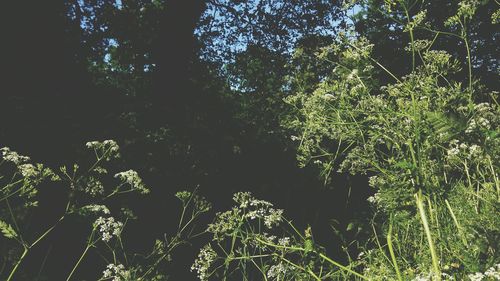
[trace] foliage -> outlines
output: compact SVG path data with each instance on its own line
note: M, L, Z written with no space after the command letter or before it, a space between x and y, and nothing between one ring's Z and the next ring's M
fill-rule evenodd
M40 164L31 164L29 157L21 155L6 147L2 148L2 160L0 164L2 169L1 208L0 229L5 239L15 240L7 245L5 252L17 251L22 253L13 256L3 255L1 257L6 265L0 273L7 280L16 280L17 272L23 261L38 244L44 240L63 224L83 218L89 225L89 231L83 251L66 277L70 281L89 251L99 252L103 262L108 264L100 280L166 280L167 276L161 266L171 260L171 252L196 235L196 221L200 215L210 210L211 206L205 199L194 192L183 191L176 194L182 203L182 213L176 234L170 238L156 241L151 253L146 256L127 251L122 236L126 226L137 218L130 209L122 207L120 211L114 211L122 206L106 207L114 198L129 193L148 194L149 190L135 171L131 170L116 173L113 178L108 175L113 168L108 162L120 157L118 144L112 140L87 142L86 146L93 152L94 161L84 166L75 164L70 168L66 166L61 166L58 173ZM52 224L36 230L28 228L31 213L35 212L38 205L37 195L46 180L53 182L65 182L64 192L67 199L65 211ZM191 214L187 220L185 214ZM67 255L73 257L73 252Z
M328 1L319 0L291 1L190 0L118 1L88 0L24 4L18 1L9 2L1 19L16 29L7 28L3 61L16 79L6 79L16 90L7 92L1 112L0 141L13 144L37 159L44 159L43 165L6 147L0 149L0 280L178 280L175 271L185 271L193 259L191 278L211 280L500 280L500 223L496 215L500 206L498 70L498 1L438 1L404 0ZM203 219L213 206L198 191L172 191L184 184L201 186L219 206L236 190L248 187L290 209L286 212L246 191L234 194L232 207L218 209L211 224ZM78 164L70 162L88 136L109 140L88 142ZM318 206L324 201L342 212L326 212ZM48 272L46 261L56 263L54 272ZM54 260L51 248L64 248ZM326 187L314 178L318 171ZM291 160L296 156L302 171ZM44 32L31 28L39 25Z
M406 49L414 59L408 74L399 77L372 56L373 44L363 37L345 36L318 54L318 60L330 60L334 66L333 72L317 85L313 93L299 91L286 99L297 111L286 124L296 131L300 161L303 165L313 163L321 167L324 175L329 175L333 169L343 172L368 175L376 194L368 199L372 203L376 214L373 243L367 243L367 250L359 261L365 265L364 273L371 278L383 276L407 280L411 278L464 278L468 274L488 269L499 262L497 243L500 226L494 216L499 205L498 159L498 127L499 123L498 92L487 90L474 80L470 66L465 79L454 80L455 73L460 70L460 64L447 52L433 48L433 41L423 41L413 37L412 30L422 26L433 32L432 28L423 24L424 11L407 20L405 32L410 33L411 41ZM474 15L478 2L461 2L457 13L448 19L450 25L460 24L461 28L449 32L456 32L470 55L469 43L466 33L467 23ZM404 2L387 2L403 10L410 4ZM377 231L387 237L388 245L380 245ZM378 80L381 74L393 81L386 84ZM392 244L396 244L396 250L390 249Z
M233 195L236 205L230 210L216 214L214 222L208 226L207 231L212 235L212 241L202 248L191 269L196 272L200 280L326 280L345 280L349 276L366 280L364 276L354 271L348 266L344 266L334 261L327 256L323 248L315 243L310 227L305 230L304 234L300 233L292 223L284 217L283 210L274 208L272 204L266 201L254 198L249 192L240 192Z

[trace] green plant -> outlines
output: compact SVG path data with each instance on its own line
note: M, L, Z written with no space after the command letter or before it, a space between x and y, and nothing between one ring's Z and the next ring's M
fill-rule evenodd
M250 280L344 280L348 278L355 278L352 280L369 280L350 265L346 266L329 258L322 247L315 243L310 227L302 233L296 229L292 222L284 217L283 210L275 209L272 204L266 201L254 198L249 192L240 192L235 194L233 198L236 204L232 209L217 214L213 223L209 224L207 230L211 235L212 241L201 250L191 269L197 273L200 280L231 280L235 279Z
M403 23L410 42L406 49L410 52L411 72L399 77L370 55L373 46L361 36L347 32L332 45L319 52L317 59L330 62L334 70L320 82L312 93L299 91L285 100L296 110L284 124L294 132L294 138L298 143L298 158L302 165L315 164L322 168L322 174L328 176L337 168L339 172L367 175L375 193L369 200L377 215L374 222L375 236L366 246L367 250L360 261L365 267L365 275L375 279L381 276L391 279L429 278L433 279L462 278L500 263L497 246L500 225L494 216L499 207L498 178L499 141L498 134L499 117L498 92L485 90L474 78L472 57L467 26L480 2L471 1L460 2L457 14L447 21L450 31L437 31L425 23L426 11L418 11L418 1L386 1L388 6L404 12L407 21ZM463 80L458 75L460 58L454 58L444 51L432 49L437 36L454 36L463 40L466 51L467 77ZM416 29L428 31L429 38L416 39ZM386 233L387 245L381 245L376 232ZM392 9L383 11L391 20L400 18ZM385 75L393 82L384 84L378 79ZM488 223L475 223L482 218Z
M91 250L99 252L107 266L99 280L165 280L167 275L162 264L171 260L171 251L196 236L196 222L200 215L210 210L211 206L204 198L193 192L184 191L176 194L182 204L182 214L177 231L171 238L156 241L151 253L146 256L128 252L125 247L126 243L122 238L122 234L128 222L136 218L132 211L123 206L117 213L118 217L111 216L111 210L105 204L114 197L133 192L146 196L150 191L136 172L132 170L117 173L113 176L108 176L113 166L108 165L110 161L119 157L119 148L116 142L109 140L101 142L93 141L86 145L94 154L94 160L84 168L76 163L71 169L63 165L57 173L41 164L31 164L29 158L7 148L2 148L1 175L2 185L0 203L5 204L0 209L0 230L5 238L14 242L7 244L9 252L21 250L21 254L12 256L10 260L8 256L4 255L6 266L0 272L8 280L17 280L15 276L31 249L49 236L56 227L68 220L73 220L83 217L92 226L80 255L75 257L75 263L68 274L66 280L74 280L80 264ZM33 237L23 226L28 216L38 204L37 195L43 181L61 182L65 183L66 207L60 218ZM115 185L111 188L107 187L104 182ZM186 220L185 214L191 214Z

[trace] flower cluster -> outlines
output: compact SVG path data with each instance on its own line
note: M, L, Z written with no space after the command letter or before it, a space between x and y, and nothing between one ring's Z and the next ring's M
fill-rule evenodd
M272 279L273 280L283 280L283 278L286 274L289 269L289 266L285 265L285 264L281 262L276 265L272 265L267 272L267 277Z
M210 244L206 244L200 251L197 258L194 263L191 267L191 271L196 271L198 278L203 281L208 280L209 276L209 270L212 264L216 259L217 258L217 254L213 249Z
M269 202L262 200L257 199L252 196L250 192L239 192L233 195L233 200L239 204L239 208L244 209L246 212L244 216L252 220L257 219L263 219L266 227L271 228L275 225L278 225L282 220L283 210L277 209L272 208L273 204Z
M83 186L83 191L88 194L94 197L98 195L100 195L104 194L105 189L103 183L94 177L90 176L91 177L84 178L82 179L84 187Z
M98 159L104 159L109 160L113 158L117 158L120 156L119 153L119 147L116 141L112 140L106 140L101 142L97 141L91 141L86 143L86 147L94 150Z
M81 212L84 213L92 213L96 214L101 213L107 215L111 214L110 213L110 210L104 205L90 204L92 205L87 205L81 208Z
M103 272L103 276L102 276L101 280L122 281L132 280L131 279L131 275L130 271L124 269L126 268L121 264L117 264L117 265L113 264L109 264Z
M185 204L186 204L191 197L192 195L192 193L188 191L180 191L176 193L175 196Z
M146 194L150 192L150 190L146 187L136 171L132 170L127 170L129 171L126 171L115 174L115 178L119 178L122 182L123 184L127 184L130 186L131 190L135 190L142 194Z
M116 237L120 235L123 225L123 223L115 220L113 217L103 218L105 217L100 217L94 222L94 227L99 229L100 234L103 241L108 242L114 237Z
M445 21L445 25L448 26L461 25L465 21L470 20L475 13L479 5L479 1L475 0L465 0L460 2L459 1L457 13Z
M241 210L237 208L230 209L231 210L216 214L216 217L214 222L208 225L207 231L214 234L214 239L218 240L222 240L225 236L229 234L241 224Z
M21 155L14 151L11 151L9 147L2 147L4 148L0 148L0 150L2 153L2 157L4 161L11 162L15 164L15 165L19 165L27 162L31 159L29 157Z
M59 177L49 168L44 167L43 165L38 163L34 165L29 163L25 163L27 164L21 164L17 166L19 173L23 176L26 181L31 183L35 185L39 183L43 180L48 177L52 180L55 181L59 180Z
M476 133L482 130L486 131L497 127L500 120L498 116L498 112L496 112L497 109L489 103L484 102L474 105L474 115L468 120L467 127L464 133L469 134Z
M479 145L476 144L468 145L465 143L461 143L457 140L452 140L449 144L449 148L446 153L447 153L447 158L452 162L462 159L477 159L483 154L482 149Z
M491 267L483 273L479 272L473 274L469 274L468 276L471 281L473 281L500 280L500 263Z

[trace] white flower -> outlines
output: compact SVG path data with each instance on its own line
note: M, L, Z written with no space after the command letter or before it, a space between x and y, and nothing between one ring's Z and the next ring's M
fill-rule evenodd
M100 181L93 177L89 177L85 183L85 186L84 191L88 194L92 196L100 195L104 193L104 187L102 183Z
M130 271L124 269L126 268L121 264L117 264L117 265L113 264L109 264L105 270L103 271L103 275L101 279L107 280L118 281L124 281L129 280L131 279L131 275Z
M38 173L34 165L30 164L21 164L23 165L19 165L18 168L22 176L28 178L35 177L39 174Z
M118 221L117 221L112 217L105 218L101 217L100 217L94 222L94 227L99 228L99 231L101 235L101 239L106 242L108 242L114 237L116 237L120 235L123 225L124 224Z
M100 213L102 212L104 214L110 214L110 210L104 205L100 205L92 204L93 205L88 205L81 208L84 210L89 211L95 213Z
M131 189L133 190L137 190L140 194L145 194L149 193L149 189L145 186L142 180L139 176L137 172L133 170L129 170L127 171L126 171L115 174L114 178L118 178L123 181L122 182L127 184L130 185Z
M250 202L250 201L254 199L251 194L250 192L238 192L233 195L233 199L235 202L240 204L240 208L246 208L249 206Z
M112 140L106 140L102 142L96 141L91 141L86 143L86 147L90 149L94 149L97 155L97 157L101 159L104 158L108 160L111 158L118 158L119 156L119 147L116 141Z
M285 237L278 239L278 244L285 247L289 246L290 242L290 238L288 237Z
M14 163L16 165L20 165L20 164L28 162L30 159L29 157L25 156L23 156L14 151L11 151L10 148L6 147L2 147L4 148L0 148L0 151L2 151L2 156L5 161Z
M469 274L468 276L471 281L480 281L484 279L484 274L479 272L476 273L472 274Z
M208 280L209 276L209 270L212 264L215 260L217 258L217 254L212 248L210 244L207 244L201 249L197 259L196 259L194 263L191 267L191 271L196 271L199 279L203 281Z
M457 147L454 147L447 150L447 155L450 157L458 155L460 151Z
M288 270L287 266L280 262L279 264L271 266L268 271L267 273L267 277L269 278L273 278L273 280L282 280L282 278L279 278L284 276Z
M266 227L271 228L275 225L278 225L282 220L282 216L284 211L281 209L276 209L270 208L269 211L268 216L267 214L264 218L264 223Z
M469 147L469 153L471 157L479 156L481 153L481 147L475 144Z

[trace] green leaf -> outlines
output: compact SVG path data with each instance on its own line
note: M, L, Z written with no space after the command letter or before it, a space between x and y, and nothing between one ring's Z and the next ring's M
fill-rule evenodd
M16 237L17 237L17 233L15 231L12 227L12 226L1 220L0 221L0 230L5 237L8 238L12 239Z
M400 161L394 164L393 166L396 168L406 169L410 169L414 168L414 165L412 163L402 160L404 161Z

